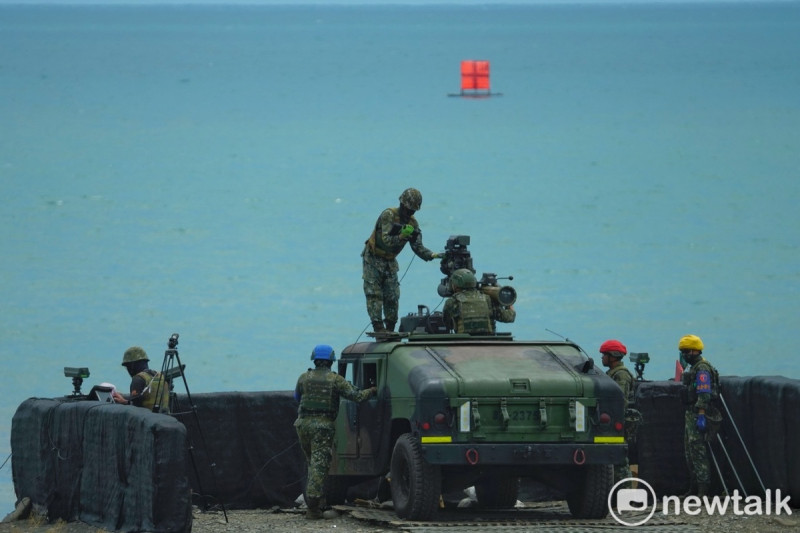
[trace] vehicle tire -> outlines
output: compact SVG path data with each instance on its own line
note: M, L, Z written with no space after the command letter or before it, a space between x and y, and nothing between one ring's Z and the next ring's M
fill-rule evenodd
M325 500L327 505L340 505L346 502L348 490L350 488L352 480L349 476L328 475L325 480L324 489Z
M440 467L428 464L425 460L418 442L409 433L400 436L395 445L391 460L391 493L396 514L401 518L411 520L426 520L432 517L438 507L441 489L441 472Z
M608 496L613 485L613 465L589 465L584 467L580 467L578 483L567 496L568 507L573 517L577 518L598 519L606 517L608 513Z
M518 499L519 487L519 478L495 475L481 479L475 483L475 488L478 504L480 508L489 509L510 509L515 507Z

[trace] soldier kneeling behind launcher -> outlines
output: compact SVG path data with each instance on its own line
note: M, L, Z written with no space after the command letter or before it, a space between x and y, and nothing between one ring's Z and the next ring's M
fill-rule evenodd
M448 298L443 309L443 315L445 324L448 329L457 333L482 334L493 334L495 330L495 321L507 323L515 322L516 313L512 306L503 306L485 293L479 290L477 280L471 270L462 267L451 274L449 282L453 295Z

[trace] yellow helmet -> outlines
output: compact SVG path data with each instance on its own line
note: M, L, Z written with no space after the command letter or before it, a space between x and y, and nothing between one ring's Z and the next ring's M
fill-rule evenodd
M679 344L679 350L693 350L702 351L704 347L703 343L700 337L693 335L685 335L680 339Z

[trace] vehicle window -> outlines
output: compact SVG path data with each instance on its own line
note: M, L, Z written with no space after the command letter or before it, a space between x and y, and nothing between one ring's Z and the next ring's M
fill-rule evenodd
M362 382L358 388L366 388L374 386L377 386L377 367L376 363L364 363L362 366Z

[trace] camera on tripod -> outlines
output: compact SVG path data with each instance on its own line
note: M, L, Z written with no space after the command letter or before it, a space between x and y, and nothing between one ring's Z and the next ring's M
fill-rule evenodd
M449 282L451 276L456 270L467 269L474 273L472 257L468 249L470 242L470 235L453 235L448 238L445 247L445 254L441 261L440 270L446 277L441 280L436 292L442 297L452 296L453 292ZM477 285L478 290L489 296L496 302L507 307L513 305L516 300L516 292L514 288L509 286L499 286L496 273L483 273ZM513 276L509 276L505 279L513 280Z

